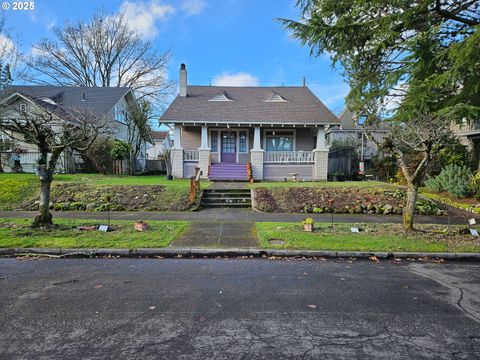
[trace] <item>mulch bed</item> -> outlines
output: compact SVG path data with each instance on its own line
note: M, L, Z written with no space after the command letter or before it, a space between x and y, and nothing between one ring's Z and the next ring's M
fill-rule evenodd
M98 186L83 184L56 184L52 186L51 200L53 210L60 211L81 211L85 210L92 211L133 211L137 210L156 211L182 211L187 210L191 207L188 201L188 189L183 189L167 190L164 186L158 185L146 185L138 186L132 185L102 186ZM35 198L23 202L21 208L24 210L35 210L39 208L35 203L39 198Z
M401 214L405 203L405 192L398 190L382 190L351 188L323 188L301 187L293 187L291 188L275 188L271 189L263 188L259 188L255 189L257 209L266 212L315 213L327 213L372 214ZM428 200L418 199L417 209L417 213L425 215L443 215L444 213L437 204Z

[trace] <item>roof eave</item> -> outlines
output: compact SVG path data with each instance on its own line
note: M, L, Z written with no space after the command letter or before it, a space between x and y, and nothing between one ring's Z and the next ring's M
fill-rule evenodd
M227 120L219 121L202 121L194 120L196 121L188 120L170 120L161 118L158 123L172 124L191 125L195 126L210 125L219 125L242 126L246 126L250 127L257 126L279 126L283 127L287 126L292 127L317 127L320 125L324 126L327 125L340 125L339 121L319 121L314 123L302 121L290 122L266 121L225 121Z

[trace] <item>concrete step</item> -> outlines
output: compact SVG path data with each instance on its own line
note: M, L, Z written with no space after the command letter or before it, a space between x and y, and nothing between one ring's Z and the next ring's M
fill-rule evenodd
M202 201L202 207L207 208L250 208L252 204L248 203L203 203Z
M224 206L228 206L232 205L234 206L238 204L242 204L246 205L251 206L251 199L202 199L202 205L219 204L223 204Z
M249 198L251 197L250 193L232 193L234 192L226 193L219 193L221 192L213 193L205 193L205 191L203 197L206 198Z
M235 189L231 188L233 189L206 189L204 190L204 194L251 194L251 190L249 189Z

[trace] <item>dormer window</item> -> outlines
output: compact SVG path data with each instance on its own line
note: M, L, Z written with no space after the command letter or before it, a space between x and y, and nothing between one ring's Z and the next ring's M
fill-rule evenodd
M264 102L287 102L289 101L285 99L280 95L279 94L272 91L267 97L265 101L264 99Z
M228 95L225 91L222 91L218 93L211 99L208 101L233 101Z

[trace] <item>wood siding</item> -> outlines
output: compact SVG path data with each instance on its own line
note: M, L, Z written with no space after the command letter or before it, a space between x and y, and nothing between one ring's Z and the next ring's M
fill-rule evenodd
M285 179L285 178L290 179L291 177L291 173L298 173L297 178L301 181L304 179L310 182L313 178L313 164L303 165L295 165L273 164L264 164L264 180L268 180L281 181Z

